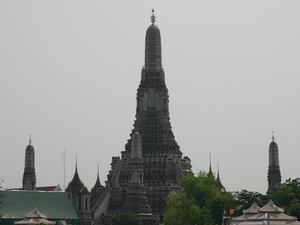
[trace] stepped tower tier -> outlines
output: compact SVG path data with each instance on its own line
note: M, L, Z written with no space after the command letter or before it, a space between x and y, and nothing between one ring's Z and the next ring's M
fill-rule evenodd
M181 185L181 179L186 173L191 171L190 161L182 167L179 166L182 157L182 153L179 146L175 140L170 121L169 112L169 99L168 90L166 86L164 71L162 67L161 38L159 27L155 23L155 19L154 11L152 11L151 21L152 23L148 28L146 32L145 45L145 64L142 69L141 80L137 93L136 119L134 123L134 128L131 133L131 137L136 131L141 135L144 163L144 181L146 186L173 185ZM122 152L122 159L130 158L131 142L130 138L125 146L125 152ZM168 161L174 161L173 168L167 168Z
M172 154L181 156L182 154L173 134L169 114L169 99L168 90L166 86L164 71L162 67L161 52L161 37L159 28L155 23L155 16L153 11L151 18L152 23L148 28L146 32L145 45L145 64L142 69L141 80L137 93L136 119L134 123L134 128L130 136L137 131L141 135L143 150L143 156L164 156ZM123 157L129 157L131 146L131 138L125 146L126 152L123 153Z
M278 146L276 142L275 143L274 132L272 135L272 141L269 146L269 159L268 178L268 191L266 192L271 192L272 190L276 188L276 186L280 184L281 182L281 174L279 164L279 159Z
M25 190L36 190L36 182L35 163L35 156L34 147L30 144L32 143L31 138L31 136L29 140L29 144L26 148L25 153L25 165L22 182L23 184L22 189Z
M141 220L142 220L143 224L156 224L157 222L152 213L151 207L149 206L149 202L146 194L145 187L143 184L143 164L141 138L139 134L136 131L132 136L131 154L131 158L129 160L129 180L128 187L126 195L124 199L123 211L129 211L133 212L138 215Z

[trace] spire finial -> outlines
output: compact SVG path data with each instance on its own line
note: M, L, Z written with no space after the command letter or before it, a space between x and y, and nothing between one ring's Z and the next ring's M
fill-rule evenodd
M211 164L211 153L209 153L209 172L212 173Z
M219 179L219 160L217 163L217 176Z
M99 161L98 164L98 169L97 176L99 179Z
M30 135L29 140L29 145L31 145L32 141L31 139L32 135Z
M274 131L272 131L272 139L273 143L275 139L274 135Z
M77 172L77 153L76 155L76 160L75 165L75 169Z
M152 9L151 21L153 25L154 24L156 20L156 17L154 13L154 9Z

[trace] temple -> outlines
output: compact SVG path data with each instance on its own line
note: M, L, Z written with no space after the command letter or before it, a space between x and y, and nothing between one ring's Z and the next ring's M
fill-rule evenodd
M125 146L125 151L121 151L121 157L112 157L111 168L107 177L106 188L101 187L93 189L92 208L92 213L95 224L110 224L114 216L127 211L131 211L138 214L144 224L157 224L162 220L165 209L165 197L173 190L182 190L181 181L186 174L191 173L191 163L189 158L183 156L179 146L175 140L170 121L169 110L169 96L165 81L165 75L162 65L161 42L160 30L156 24L156 17L152 9L151 24L146 31L145 46L145 63L141 72L141 80L137 92L136 118L131 132L130 137Z
M270 200L266 205L260 208L256 203L253 203L251 207L245 210L243 210L243 214L237 217L233 217L230 224L233 225L283 225L290 224L299 225L300 223L297 219L296 217L290 216L284 213L284 209L278 207L274 202Z
M68 185L65 191L67 194L79 218L80 222L80 224L89 224L91 223L91 219L90 200L91 195L90 193L86 187L82 182L79 176L77 166L77 157L76 159L75 172L73 178L69 184Z

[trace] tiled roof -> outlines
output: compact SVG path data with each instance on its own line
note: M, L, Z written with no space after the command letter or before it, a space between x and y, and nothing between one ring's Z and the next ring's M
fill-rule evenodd
M19 225L25 225L23 224L27 225L40 224L50 225L54 225L57 223L54 221L50 221L44 218L37 218L33 219L25 218L25 219L14 223L14 224Z
M3 205L0 209L0 214L2 215L2 219L23 219L32 209L37 208L48 218L53 219L72 219L78 220L78 217L72 205L65 192L49 192L27 191L0 191L0 195L2 198Z
M46 216L41 213L36 209L38 208L35 208L35 209L26 215L25 218L46 218Z
M50 186L36 187L36 191L63 191L61 187L59 186L61 185L56 185L58 186Z
M270 200L268 204L263 207L259 209L259 212L273 213L278 212L276 213L284 212L284 209L282 209L275 205L273 201Z
M287 223L291 223L294 225L300 225L300 222L297 221L295 217L284 214L284 209L280 208L273 203L275 202L269 201L269 203L260 209L257 204L254 203L249 209L243 211L244 214L238 217L235 217L231 219L231 224L238 225L286 225Z
M245 210L243 210L243 213L246 214L257 214L259 209L259 206L255 203L253 203L250 208L249 208Z
M72 180L68 185L68 186L65 191L68 192L85 192L89 193L87 189L84 185L80 178L78 173L77 166L76 167L75 172Z
M271 221L264 220L260 221L246 221L239 224L240 225L287 225L287 222L285 221ZM300 225L300 222L296 221L294 221L290 224L295 225Z

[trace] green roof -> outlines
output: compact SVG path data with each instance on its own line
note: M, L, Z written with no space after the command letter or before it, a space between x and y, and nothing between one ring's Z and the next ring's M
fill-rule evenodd
M79 219L66 193L64 192L49 192L27 191L0 191L0 202L2 202L2 205L0 205L0 214L2 217L2 219L22 219L35 208L36 208L50 220L56 219L77 220Z

